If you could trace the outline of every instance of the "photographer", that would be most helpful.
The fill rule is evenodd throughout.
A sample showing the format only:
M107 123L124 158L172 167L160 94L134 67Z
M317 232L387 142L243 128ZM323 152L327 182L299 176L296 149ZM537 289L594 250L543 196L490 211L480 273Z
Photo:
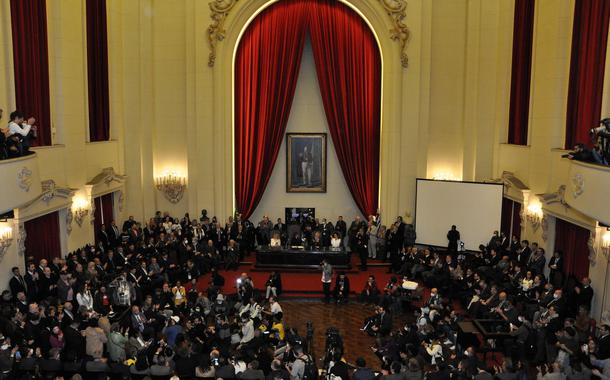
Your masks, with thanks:
M599 145L600 151L593 150L593 154L597 162L601 164L608 165L610 162L610 118L605 118L600 121L601 126L591 129L590 133L594 141L596 141Z

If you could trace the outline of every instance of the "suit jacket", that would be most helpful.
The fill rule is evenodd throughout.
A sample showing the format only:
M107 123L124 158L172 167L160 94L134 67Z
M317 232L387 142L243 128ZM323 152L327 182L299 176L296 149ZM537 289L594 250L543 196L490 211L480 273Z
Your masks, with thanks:
M98 238L99 242L106 248L109 247L110 242L110 238L107 232L107 231L103 230L103 229L98 232Z
M392 316L390 315L386 312L386 313L381 314L380 313L378 318L379 334L383 335L387 335L391 332L392 328Z
M349 296L350 290L350 284L349 280L346 276L343 281L343 285L344 289L343 294L345 296ZM338 294L340 290L341 282L340 276L337 276L335 284L335 293Z
M25 280L22 275L18 277L14 276L13 276L9 282L9 287L14 298L17 294L19 292L24 292L27 296L27 286Z
M248 380L265 380L265 376L263 371L258 369L253 369L249 368L244 371L239 373L235 376L239 379Z

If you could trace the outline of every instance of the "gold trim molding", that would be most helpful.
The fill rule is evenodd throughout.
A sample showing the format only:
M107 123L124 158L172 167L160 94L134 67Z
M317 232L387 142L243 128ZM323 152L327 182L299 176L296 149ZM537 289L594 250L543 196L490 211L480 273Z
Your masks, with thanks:
M208 64L209 67L213 67L216 59L216 49L218 42L222 41L226 35L226 31L224 27L224 23L226 19L238 0L213 0L209 5L211 12L211 16L212 22L207 30L208 38L210 49Z
M401 61L403 68L408 68L408 57L406 52L409 38L411 33L405 23L407 2L404 0L378 0L392 20L393 26L390 30L391 40L400 42L401 48Z
M379 0L385 11L392 21L393 26L390 29L390 38L394 41L399 41L401 49L401 63L404 69L408 67L408 56L406 52L409 38L411 33L405 23L407 3L405 0ZM213 67L216 60L216 50L218 43L222 41L226 35L224 24L229 14L239 0L214 0L209 3L212 22L207 30L208 42L210 49L208 64L209 67Z

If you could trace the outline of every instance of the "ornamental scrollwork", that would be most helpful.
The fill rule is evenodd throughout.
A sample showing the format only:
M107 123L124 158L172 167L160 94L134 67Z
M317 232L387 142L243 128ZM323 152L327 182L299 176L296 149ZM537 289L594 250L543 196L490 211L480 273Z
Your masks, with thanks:
M18 173L17 175L18 183L19 188L27 193L30 189L32 184L32 171L26 167L23 167Z
M406 10L407 4L405 0L379 0L386 12L392 20L393 26L390 30L391 38L394 41L399 41L401 48L401 63L404 68L408 68L408 57L406 52L409 38L411 33L405 23L406 15Z
M582 174L575 174L572 178L572 194L574 198L576 198L580 196L584 191L584 182L585 182L584 178Z
M213 67L216 59L216 49L218 42L222 41L226 35L226 31L224 27L224 23L229 13L234 7L238 0L215 0L209 3L211 14L212 23L210 25L207 30L208 37L208 41L210 49L208 64L209 67Z

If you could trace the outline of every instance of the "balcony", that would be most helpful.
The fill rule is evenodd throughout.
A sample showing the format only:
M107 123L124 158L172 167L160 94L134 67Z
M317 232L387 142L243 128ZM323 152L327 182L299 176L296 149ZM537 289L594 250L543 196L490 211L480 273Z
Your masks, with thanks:
M41 184L38 165L38 157L36 153L27 156L6 160L0 160L0 194L3 194L0 198L0 213L4 213L19 207L33 200L41 194Z
M586 215L605 224L610 225L610 202L608 199L608 195L610 188L610 166L603 166L572 160L571 159L569 171L569 183L566 190L566 200L569 205Z

